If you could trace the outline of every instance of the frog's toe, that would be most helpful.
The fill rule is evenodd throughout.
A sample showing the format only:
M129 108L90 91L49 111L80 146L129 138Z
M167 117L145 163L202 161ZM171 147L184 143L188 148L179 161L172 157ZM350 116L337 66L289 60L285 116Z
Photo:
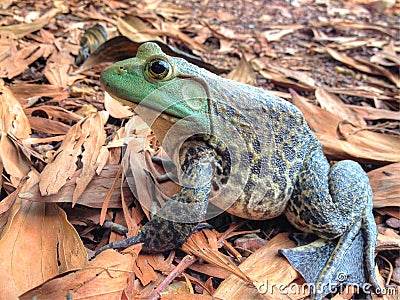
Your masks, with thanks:
M364 240L360 231L355 237L352 243L343 251L337 251L338 244L340 247L343 238L332 240L318 239L311 243L306 245L291 249L283 249L279 252L284 255L292 265L303 277L311 287L311 293L314 294L314 299L322 299L323 295L339 291L339 288L348 285L354 285L361 286L365 281L365 276L363 265L364 260L363 253Z

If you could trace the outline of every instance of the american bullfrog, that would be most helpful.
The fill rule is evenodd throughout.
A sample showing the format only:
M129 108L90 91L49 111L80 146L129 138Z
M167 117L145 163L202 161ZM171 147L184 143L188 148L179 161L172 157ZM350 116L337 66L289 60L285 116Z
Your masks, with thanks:
M374 288L378 288L374 266L374 254L377 232L372 212L372 193L368 178L359 164L353 161L339 161L331 167L323 153L321 144L309 127L301 112L292 104L262 89L223 78L189 63L185 59L168 56L153 42L141 44L136 57L115 63L104 70L100 78L102 86L112 97L134 108L152 129L176 167L181 190L170 198L151 220L145 224L136 236L107 245L101 249L126 247L133 244L143 243L143 251L158 252L176 248L183 244L202 220L206 218L210 200L219 208L239 217L254 220L265 220L284 214L291 223L302 232L316 235L318 239L294 249L287 249L281 251L307 280L314 285L314 296L319 299L331 290L326 286L334 287L342 283L370 283Z

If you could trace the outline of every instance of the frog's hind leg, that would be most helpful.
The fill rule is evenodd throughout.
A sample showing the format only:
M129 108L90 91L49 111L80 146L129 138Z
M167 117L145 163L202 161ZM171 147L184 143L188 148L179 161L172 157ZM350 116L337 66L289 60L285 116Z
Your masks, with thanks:
M325 263L322 268L317 266L313 271L318 273L317 279L307 283L315 285L316 298L320 299L327 292L322 288L328 284L332 289L342 284L351 284L349 280L353 277L358 280L355 272L362 272L362 282L353 282L359 285L367 281L377 288L374 265L374 253L376 241L376 227L372 213L372 193L368 178L360 165L352 161L343 161L336 163L331 169L321 150L317 150L311 153L305 162L303 171L299 176L298 182L286 211L286 216L293 225L302 231L314 233L329 243L336 241L331 252L321 256ZM300 249L296 255L301 255Z
M376 244L377 228L371 211L370 215L363 219L363 223L362 230L363 237L365 241L365 248L364 253L366 277L368 282L371 283L376 292L379 292L381 289L376 277L375 272L375 248Z

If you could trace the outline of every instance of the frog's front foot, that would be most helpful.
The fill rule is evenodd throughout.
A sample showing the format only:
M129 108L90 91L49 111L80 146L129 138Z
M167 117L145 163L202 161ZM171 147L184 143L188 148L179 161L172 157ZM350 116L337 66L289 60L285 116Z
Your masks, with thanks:
M142 251L153 253L162 252L174 249L182 245L196 228L198 223L179 223L171 221L155 216L152 220L145 224L140 232L135 236L118 241L110 243L100 248L96 253L96 255L107 249L120 249L129 247L129 246L142 243Z

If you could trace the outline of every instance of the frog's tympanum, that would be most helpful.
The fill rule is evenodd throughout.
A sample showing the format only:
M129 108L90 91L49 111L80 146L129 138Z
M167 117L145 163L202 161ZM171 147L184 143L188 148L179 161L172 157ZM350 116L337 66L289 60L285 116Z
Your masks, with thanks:
M294 105L261 89L219 77L182 59L165 55L156 44L149 42L140 46L136 57L115 63L102 72L100 79L104 89L116 99L132 107L146 121L162 144L176 167L179 182L182 187L134 237L107 245L101 249L114 248L123 248L136 243L143 243L143 251L158 252L176 248L184 243L199 223L206 218L210 206L209 201L236 216L254 220L270 219L282 214L298 229L303 232L299 247L280 251L313 287L314 297L319 299L338 285L370 283L374 289L378 289L374 266L374 254L377 232L372 212L372 193L368 178L358 163L351 161L339 161L331 167L323 154L321 144L310 129L302 114Z

